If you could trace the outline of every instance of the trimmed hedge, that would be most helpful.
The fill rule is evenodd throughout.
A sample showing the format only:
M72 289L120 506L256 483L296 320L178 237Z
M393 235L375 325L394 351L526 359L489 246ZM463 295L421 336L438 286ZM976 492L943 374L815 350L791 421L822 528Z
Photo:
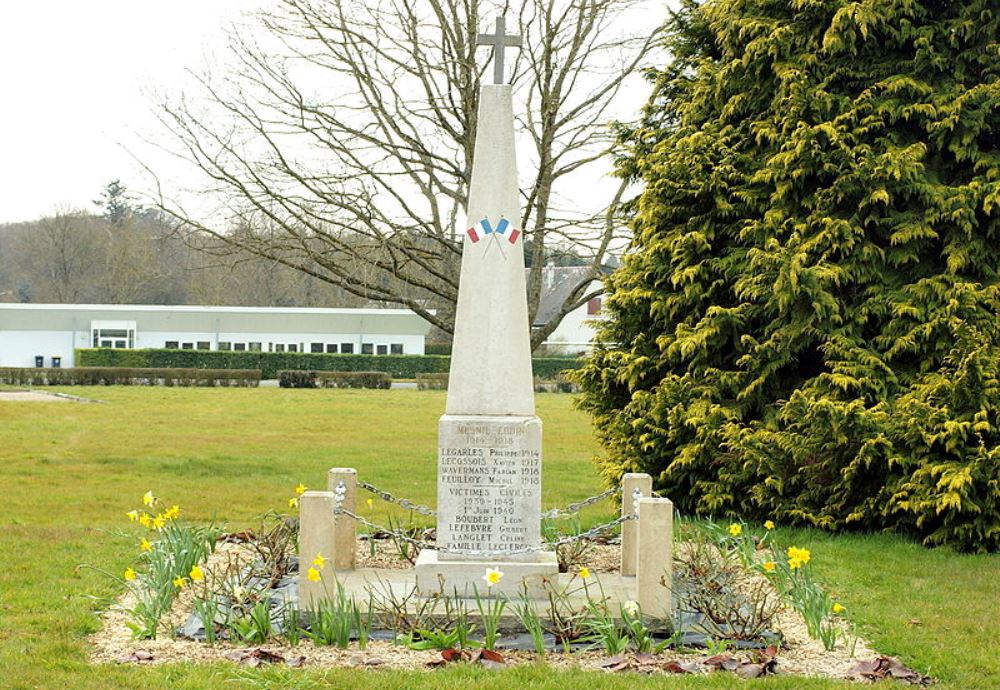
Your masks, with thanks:
M0 368L0 384L25 385L145 385L223 387L257 387L261 378L261 370L226 369L170 368L95 367L79 367L75 368Z
M381 355L215 351L164 349L80 349L76 351L76 361L80 366L97 367L131 367L227 369L260 369L264 379L276 379L278 372L284 370L338 371L383 371L394 378L413 378L422 373L448 373L450 365L450 357L441 355ZM551 380L564 370L578 368L582 362L576 358L533 358L533 375Z
M278 372L279 386L283 388L348 388L387 389L391 387L392 378L386 372L352 372L330 371L292 370L283 370Z
M545 379L535 376L533 384L535 393L574 393L579 392L579 386L564 374L560 373L553 378ZM449 373L435 373L433 374L418 374L416 380L418 390L447 390L449 381Z
M449 373L433 373L431 374L417 374L416 381L418 390L447 390L449 379Z
M425 346L425 355L446 355L450 356L452 353L452 343L427 343Z

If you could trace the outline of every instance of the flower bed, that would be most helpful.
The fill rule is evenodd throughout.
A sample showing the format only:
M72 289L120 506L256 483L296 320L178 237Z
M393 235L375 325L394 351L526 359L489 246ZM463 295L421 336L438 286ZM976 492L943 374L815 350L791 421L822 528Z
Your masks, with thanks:
M566 573L547 583L547 600L492 595L492 589L504 576L502 563L484 568L483 581L471 599L436 597L420 600L412 593L370 582L362 588L346 586L334 576L325 554L295 554L297 523L290 516L273 514L252 531L224 535L217 529L179 524L179 507L164 508L152 494L145 495L143 508L128 512L128 519L141 530L138 559L120 577L127 593L103 615L103 629L94 636L93 661L152 663L181 660L229 660L252 665L267 663L316 666L345 665L367 668L433 668L455 662L497 667L544 660L555 667L572 666L614 672L697 674L728 671L749 678L773 673L868 678L879 673L920 683L927 679L875 654L851 626L847 609L822 588L811 573L812 552L797 545L778 548L773 542L773 525L754 530L744 523L682 522L675 549L673 593L679 613L672 621L649 620L632 601L618 601L605 594L605 584L617 578L619 551L613 534L563 557ZM410 544L387 533L362 533L357 542L358 566L398 583L411 566ZM310 580L325 582L329 596L307 617L298 609L297 574L301 568ZM433 537L423 526L408 526L425 540Z

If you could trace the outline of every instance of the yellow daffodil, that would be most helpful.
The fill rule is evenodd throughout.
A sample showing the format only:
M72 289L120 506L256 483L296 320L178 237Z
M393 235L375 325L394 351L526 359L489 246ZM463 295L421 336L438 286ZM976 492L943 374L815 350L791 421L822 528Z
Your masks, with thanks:
M140 551L147 552L152 550L152 545L147 538L143 538L140 543Z
M328 559L323 556L318 552L313 560L313 565L317 566L319 569L323 569Z
M304 493L307 489L307 488L304 484L300 483L295 489L296 494L300 495Z
M808 563L811 557L811 552L807 549L800 549L794 546L792 546L787 549L787 555L789 559L789 565L793 570ZM792 565L794 561L796 564Z
M736 537L740 536L743 530L741 524L734 523L729 526L728 531L731 536Z
M298 497L293 497L288 500L288 504L289 508L297 508L299 504L299 501Z
M162 530L166 526L167 520L163 515L156 515L152 520L152 527L157 530Z
M174 520L178 517L180 513L180 508L176 505L172 505L169 509L165 511L163 515L168 520Z
M321 576L319 571L314 567L310 567L307 572L307 576L308 580L313 582L317 582L321 580Z
M498 584L504 575L504 573L498 569L492 568L487 570L486 574L483 577L489 587Z
M137 510L133 510L126 513L127 516L130 522L134 522L138 520L139 516L139 512Z
M765 529L772 530L775 528L775 524L772 520L768 520L764 522L764 524Z
M194 565L190 571L189 574L190 579L194 582L198 582L204 580L204 572L198 565Z
M178 589L184 589L187 584L187 580L181 576L177 576L173 581L173 585Z
M368 498L366 502L370 511L371 510L373 509L374 503L373 499L369 498Z
M765 572L771 573L775 571L776 565L774 561L768 561L761 564Z
M137 574L133 568L129 567L124 571L123 576L126 581L133 581L137 578Z
M152 491L147 491L143 496L142 501L145 506L153 506L156 500L153 495Z
M589 578L591 574L588 567L584 566L579 568L578 573L581 579L585 579Z
M839 603L834 603L832 607L832 612L837 615L841 614L846 611L846 607L845 607Z
M149 527L151 525L152 519L148 513L142 513L138 519L139 524L145 527Z

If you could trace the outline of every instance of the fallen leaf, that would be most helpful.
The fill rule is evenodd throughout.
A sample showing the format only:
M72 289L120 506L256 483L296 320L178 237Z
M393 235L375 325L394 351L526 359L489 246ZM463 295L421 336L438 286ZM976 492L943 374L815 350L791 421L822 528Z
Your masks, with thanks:
M740 666L740 662L729 654L721 654L719 655L715 655L704 660L702 663L717 670L721 669L728 671L734 671Z
M464 653L460 650L452 648L449 648L441 651L441 656L444 661L449 662L456 661L460 661L464 658Z
M152 660L153 656L149 651L139 649L141 650L136 650L129 654L120 656L116 658L116 661L120 663L135 663L148 662Z
M500 664L504 664L506 661L502 654L494 650L480 649L479 651L482 659L488 661Z
M690 674L697 673L698 669L696 665L691 663L684 663L676 661L670 661L663 666L663 669L671 673L684 674Z
M280 663L286 661L282 655L272 651L258 647L256 648L234 650L226 654L226 658L241 664L252 667L256 667L264 663Z
M600 668L604 669L610 672L615 672L627 669L629 665L629 661L627 657L623 655L618 655L607 659L600 664Z
M747 679L760 677L766 674L765 664L759 663L746 663L739 666L735 669L735 674L741 678Z
M881 655L875 659L867 661L862 660L849 670L847 675L849 679L874 681L891 677L904 682L916 685L926 685L930 683L931 679L908 668L895 659Z

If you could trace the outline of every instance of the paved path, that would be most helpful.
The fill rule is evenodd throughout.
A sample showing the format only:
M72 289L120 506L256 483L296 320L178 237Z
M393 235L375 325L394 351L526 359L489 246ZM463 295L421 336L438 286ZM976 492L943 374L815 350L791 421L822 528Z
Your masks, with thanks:
M45 392L33 391L0 391L0 402L12 401L15 402L72 402L71 398L51 394Z

